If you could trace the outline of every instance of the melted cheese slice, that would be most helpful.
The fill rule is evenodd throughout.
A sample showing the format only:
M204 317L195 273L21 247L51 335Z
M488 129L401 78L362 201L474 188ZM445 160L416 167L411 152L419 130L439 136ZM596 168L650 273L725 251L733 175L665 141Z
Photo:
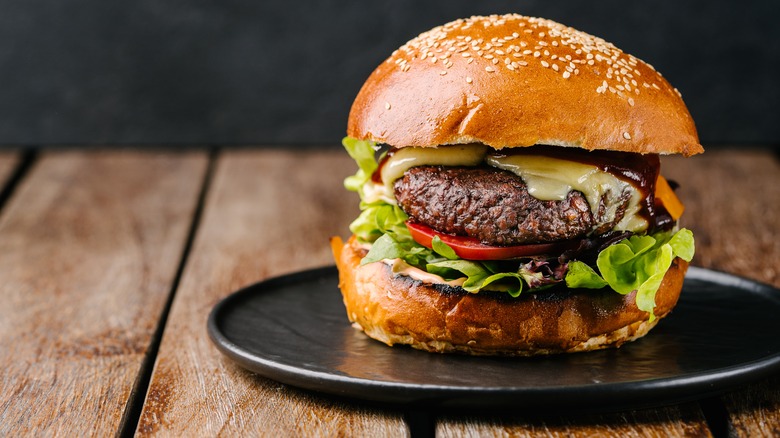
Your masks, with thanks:
M468 144L466 145L454 145L431 148L403 148L396 150L384 165L381 170L382 181L387 185L392 186L393 182L402 176L408 169L418 166L431 165L454 166L476 166L482 163L486 156L488 147L480 144Z
M368 203L380 200L396 206L396 201L394 197L393 184L397 179L401 178L406 171L413 167L429 165L454 166L477 166L484 162L488 149L486 145L476 144L464 144L421 148L407 147L396 150L387 160L381 168L382 185L369 180L363 188L363 200Z
M542 156L493 154L486 157L486 161L489 165L512 172L521 177L527 186L529 194L537 199L545 201L563 201L571 190L579 191L586 197L596 223L594 228L598 228L601 224L614 222L616 216L620 199L627 190L630 194L629 202L622 220L614 228L636 232L646 229L648 225L646 220L638 216L640 209L641 194L633 185L593 165ZM600 215L599 208L603 198L607 207Z

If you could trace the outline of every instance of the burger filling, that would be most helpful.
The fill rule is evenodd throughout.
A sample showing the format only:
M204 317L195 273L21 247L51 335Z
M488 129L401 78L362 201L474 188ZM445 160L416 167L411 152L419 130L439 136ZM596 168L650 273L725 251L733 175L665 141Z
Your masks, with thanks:
M572 190L564 194L561 200L542 200L532 196L522 178L511 172L485 166L475 167L457 167L423 166L410 169L394 183L394 194L398 204L410 219L446 234L476 238L484 244L500 246L567 240L583 238L593 233L601 234L614 228L624 215L630 199L630 192L626 190L613 197L605 195L598 199L595 214L591 209L587 198L581 192ZM605 211L613 211L607 218Z
M675 256L690 261L693 255L693 238L690 231L675 226L682 207L670 189L656 200L656 182L668 187L660 176L658 156L613 152L589 152L575 148L538 146L501 151L478 145L390 149L378 154L375 143L346 138L343 145L358 164L360 170L344 182L347 188L361 194L361 214L349 227L358 240L370 249L361 263L389 262L398 274L458 285L471 293L496 289L517 297L523 290L537 292L559 284L572 288L602 288L608 286L622 294L637 291L637 307L652 314L655 293ZM664 199L677 201L667 210Z

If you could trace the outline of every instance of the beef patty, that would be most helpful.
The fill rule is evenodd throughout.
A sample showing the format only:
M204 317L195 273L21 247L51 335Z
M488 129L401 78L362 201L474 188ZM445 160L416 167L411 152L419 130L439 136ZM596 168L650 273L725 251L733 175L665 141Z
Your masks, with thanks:
M400 207L415 221L447 234L474 237L486 244L501 246L564 240L584 237L589 234L607 232L623 217L628 201L628 193L621 197L615 218L609 223L598 223L584 195L577 191L571 191L563 201L541 201L530 195L523 180L513 173L491 167L461 167L422 166L409 169L394 185L395 196ZM597 212L606 211L604 196Z

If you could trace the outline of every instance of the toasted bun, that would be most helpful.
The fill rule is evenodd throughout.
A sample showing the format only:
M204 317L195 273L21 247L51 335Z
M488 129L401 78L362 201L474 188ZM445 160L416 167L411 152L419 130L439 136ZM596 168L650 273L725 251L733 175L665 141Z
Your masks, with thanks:
M483 143L495 148L520 147L543 144L644 153L693 155L702 152L692 118L678 92L650 65L622 51L604 40L549 20L513 15L503 15L457 20L424 33L398 49L370 75L357 96L350 111L347 134L358 139L376 141L398 147L431 147L446 144Z
M469 293L457 287L427 284L403 275L395 275L388 264L377 262L359 266L365 251L352 237L345 245L338 237L330 240L341 278L339 284L349 319L370 337L390 345L405 344L418 349L436 352L456 352L474 355L500 355L523 356L586 351L618 346L643 336L677 304L688 263L676 257L656 294L655 321L649 322L649 314L636 308L634 294L621 295L609 289L595 290L562 290L523 294L518 299L495 293Z

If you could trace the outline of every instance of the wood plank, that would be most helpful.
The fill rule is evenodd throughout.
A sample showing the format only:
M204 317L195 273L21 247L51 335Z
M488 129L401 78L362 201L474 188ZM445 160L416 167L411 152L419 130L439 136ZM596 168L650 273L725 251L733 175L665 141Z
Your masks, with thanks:
M694 264L728 272L780 287L780 240L776 237L780 226L780 165L776 155L767 150L716 150L694 158L690 163L676 157L665 163L669 176L681 182L680 195L686 204L685 220L697 238L697 253ZM780 435L780 379L775 378L760 382L725 396L722 400L728 414L729 435L747 437Z
M20 153L13 151L8 150L4 151L0 151L0 192L4 189L19 164L21 160Z
M697 436L712 436L697 405L688 404L678 407L630 411L615 413L588 415L582 414L572 414L565 416L534 416L521 412L507 415L482 417L470 416L445 417L437 424L436 437L457 437L461 436L490 437L508 436L517 437L543 437L558 438L576 436L591 436L620 438L630 436L684 437Z
M171 289L209 158L204 153L170 154L130 152L55 152L44 154L18 188L0 218L0 295L4 298L0 313L0 436L115 435L147 349Z
M729 436L750 438L755 437L780 437L780 378L776 377L759 383L751 385L744 390L732 392L724 397L724 402L729 419L728 428Z
M182 436L262 434L272 436L368 436L408 435L408 430L401 413L376 410L356 404L297 390L259 377L242 369L221 355L209 341L206 330L207 314L219 300L239 288L268 277L334 263L327 242L331 235L346 235L348 223L357 215L358 198L344 192L342 179L355 171L355 164L344 153L308 152L288 153L276 150L252 151L226 151L219 159L197 236L170 314L137 432L140 436L152 434Z

